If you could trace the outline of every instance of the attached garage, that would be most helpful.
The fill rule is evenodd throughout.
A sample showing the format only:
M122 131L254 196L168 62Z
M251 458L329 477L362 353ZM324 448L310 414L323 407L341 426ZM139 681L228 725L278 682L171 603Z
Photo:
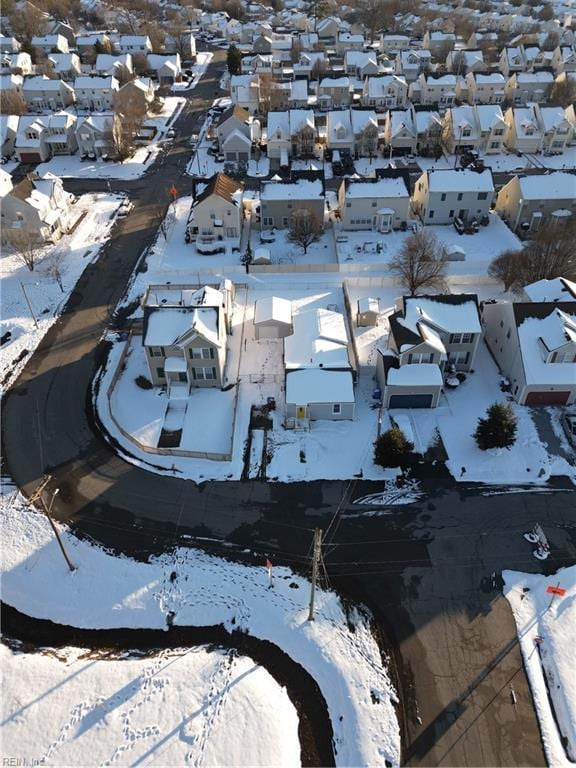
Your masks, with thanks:
M428 408L432 407L434 398L433 394L406 394L402 395L390 395L388 409L398 408Z
M570 391L532 391L527 394L524 403L526 405L542 406L549 405L563 405L567 404L570 397Z
M19 154L20 158L20 162L27 164L37 163L42 162L41 154L37 152L20 152Z

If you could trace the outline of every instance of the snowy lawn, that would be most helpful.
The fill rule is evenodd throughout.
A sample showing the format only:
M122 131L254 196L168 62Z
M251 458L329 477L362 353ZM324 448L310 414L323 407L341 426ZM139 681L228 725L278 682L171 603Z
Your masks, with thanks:
M369 617L354 609L345 612L336 593L317 590L315 622L307 622L309 583L283 566L274 568L274 589L269 589L263 555L262 568L225 561L192 549L180 549L145 562L114 556L62 529L63 540L78 570L69 573L45 517L30 510L21 495L4 487L1 511L3 542L3 600L28 615L84 628L166 628L169 614L173 613L174 624L184 626L209 626L223 624L228 630L239 629L276 644L313 676L326 700L334 732L337 765L383 765L385 760L398 767L400 758L400 735L394 707L397 700L369 625ZM43 742L50 745L53 735L44 731ZM214 740L223 748L228 740ZM48 720L42 719L43 728L48 728ZM84 689L83 700L89 698Z
M81 161L79 155L67 156L58 156L38 166L37 171L40 175L49 172L53 173L61 178L70 177L75 178L100 179L104 178L113 179L132 179L139 178L154 161L160 148L157 143L145 146L139 147L133 156L122 163L107 161L101 159Z
M264 669L247 657L224 651L202 648L164 650L148 657L99 658L79 648L47 649L44 653L24 654L0 645L0 659L3 675L2 717L4 753L26 759L26 764L66 766L128 764L184 765L297 766L301 764L297 713L287 694Z
M3 372L2 386L7 387L15 378L25 363L29 353L35 349L44 335L57 318L61 309L85 268L96 259L102 246L106 241L115 219L115 213L123 198L117 195L87 194L78 199L76 207L87 212L73 233L65 236L55 245L47 245L40 250L34 271L30 272L18 257L10 253L8 248L3 248L0 260L1 268L2 316L0 322L0 335L11 334L0 348L0 366ZM47 271L56 264L60 270L63 290L59 286L54 276ZM36 328L30 313L21 282L38 323ZM21 362L14 362L22 356Z
M549 766L573 766L576 759L576 667L574 661L574 649L576 645L576 565L559 570L555 575L547 576L505 570L502 575L505 583L504 594L510 603L516 622L520 644L542 733L542 738ZM558 585L567 590L565 596L553 596L546 592L547 587Z
M480 227L479 232L473 235L459 235L452 225L437 226L427 226L426 231L435 234L439 241L448 247L457 245L465 251L465 259L461 261L450 261L447 272L451 275L468 275L472 274L485 275L490 261L503 251L508 249L516 250L522 247L517 237L496 214L492 213L489 218L491 223L486 227ZM352 232L338 228L334 234L345 236L348 241L337 244L337 255L339 263L351 268L355 265L372 264L385 264L398 253L404 241L412 233L396 231L385 234L369 231ZM377 244L382 245L382 250L378 253Z
M191 69L193 73L193 81L187 82L175 83L171 89L173 93L180 93L194 89L205 72L208 65L213 58L213 54L210 52L197 52L196 62Z
M331 228L327 228L321 235L317 242L313 242L307 249L307 253L296 243L289 241L289 229L275 229L273 235L273 242L262 242L260 224L254 221L251 231L251 246L253 254L256 248L263 246L269 249L272 264L285 265L290 265L327 264L336 265L337 261L334 236Z

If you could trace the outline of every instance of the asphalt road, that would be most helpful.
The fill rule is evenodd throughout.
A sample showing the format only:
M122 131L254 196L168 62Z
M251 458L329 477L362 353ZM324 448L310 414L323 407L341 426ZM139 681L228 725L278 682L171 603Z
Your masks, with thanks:
M2 435L6 468L25 493L32 493L45 473L51 473L59 490L54 516L111 547L141 558L191 540L181 536L218 538L271 555L274 561L304 568L314 526L330 528L324 555L330 581L350 597L366 602L374 612L381 630L394 649L392 666L400 692L405 764L416 765L545 765L538 728L517 643L513 619L500 590L499 573L502 569L553 570L576 560L576 526L575 493L558 490L546 496L532 493L485 497L480 489L464 489L444 477L425 483L425 499L412 507L385 509L377 516L356 516L363 509L350 503L357 497L379 490L378 484L361 481L282 484L256 482L196 483L149 473L119 458L94 425L90 404L92 379L103 357L102 331L114 324L113 311L143 250L153 239L168 204L171 185L186 185L181 175L187 158L186 133L197 132L198 113L215 94L221 64L214 61L176 124L177 140L151 174L133 182L114 182L112 188L127 188L136 205L133 212L114 226L111 240L97 263L85 271L58 322L49 331L3 403ZM552 558L543 564L534 559L521 533L539 521L552 544ZM518 698L513 706L510 685Z

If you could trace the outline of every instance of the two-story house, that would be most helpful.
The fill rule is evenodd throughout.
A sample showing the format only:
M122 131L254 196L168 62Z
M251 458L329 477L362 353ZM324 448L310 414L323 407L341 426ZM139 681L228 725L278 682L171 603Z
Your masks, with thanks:
M491 169L487 169L481 172L467 169L435 170L424 172L416 182L412 198L412 208L425 224L451 224L456 216L464 221L481 218L488 215L494 195L494 186Z
M322 182L318 180L311 181L302 179L292 182L279 182L271 181L263 182L260 195L261 209L261 225L263 230L275 229L285 229L290 228L293 214L303 209L311 211L320 226L324 226L325 197Z
M120 35L118 42L118 50L122 53L129 53L133 55L137 53L146 55L152 52L153 48L150 39L147 35Z
M85 117L79 117L76 124L76 139L78 146L79 154L81 158L90 157L94 158L99 157L106 157L110 158L114 157L115 151L112 134L113 118L111 114L99 114Z
M409 218L410 196L406 181L403 177L388 178L384 177L373 181L359 181L348 179L341 182L338 192L341 225L344 230L369 230L382 233L387 233L405 226Z
M377 114L374 110L358 109L351 109L350 113L352 125L352 131L354 135L354 151L357 156L362 157L374 157L377 153L379 148L381 132Z
M575 178L571 173L559 172L526 176L515 176L501 188L496 199L496 211L514 232L523 233L535 232L544 224L555 219L563 221L568 212L576 215Z
M446 110L443 120L443 141L449 153L460 153L466 150L473 150L477 149L481 142L481 131L476 108L473 106L466 105L458 107L452 107Z
M349 106L352 101L353 88L349 76L343 76L341 77L324 77L320 80L318 88L318 104L319 108L324 110L341 108Z
M425 49L409 49L397 53L394 62L395 73L404 77L408 84L415 81L421 73L426 73L430 68L432 55L430 51Z
M48 117L44 116L32 116L26 115L19 118L14 144L14 153L19 161L23 163L38 163L46 161L50 156L50 149L46 141L48 125Z
M195 195L191 207L187 225L187 231L190 239L203 243L211 243L225 239L240 240L243 216L242 196L243 185L221 173L216 173L201 191Z
M75 115L67 111L62 111L49 115L47 119L48 123L47 129L44 135L44 139L50 150L51 156L60 155L68 155L74 153L78 147L75 132L75 126L77 119Z
M93 111L98 111L111 110L114 105L114 95L119 91L119 85L118 81L113 75L103 77L96 77L84 76L78 77L74 82L74 90L76 97L78 108Z
M507 129L504 113L499 105L481 104L475 107L480 127L480 142L477 149L487 154L497 154L503 151L505 137Z
M504 91L506 100L516 105L526 105L530 102L540 103L544 103L547 99L554 83L554 75L548 71L539 71L537 72L521 72L512 74L506 83Z
M500 73L493 73L487 74L468 72L465 79L467 99L470 104L501 104L504 99L504 90L506 82L504 76Z
M30 111L34 111L41 112L47 110L63 109L74 104L75 98L75 90L68 84L61 80L53 80L44 75L40 76L34 76L26 78L22 86L22 95L26 102Z
M531 406L548 405L569 405L576 401L576 301L552 302L511 302L498 301L484 303L482 307L482 322L486 341L501 370L510 383L510 392L518 403Z
M504 141L506 147L511 150L516 150L528 153L534 153L539 150L543 142L543 128L540 122L538 109L538 105L534 104L530 104L525 107L521 107L509 108L505 113L506 130Z
M377 56L375 52L370 52L351 50L345 51L344 62L345 71L348 76L355 77L359 79L363 79L368 76L374 76L379 74L381 70L381 66L379 65Z
M390 147L394 150L406 151L412 153L416 152L418 144L418 135L414 108L410 105L407 109L395 110L391 110L387 112L384 124L384 138L386 146Z
M56 75L63 80L69 82L74 81L81 73L81 65L79 55L73 53L53 53L48 55L48 60L52 65L53 70Z
M69 53L69 45L67 40L63 35L57 34L48 34L50 35L39 36L32 36L31 43L32 46L40 50L47 55L54 52L65 53Z
M425 105L436 105L439 107L445 107L452 106L456 99L456 94L458 78L453 74L449 74L437 76L421 73L414 82L410 84L409 93L410 100L415 103Z
M281 166L288 166L291 157L308 156L313 156L317 134L313 110L298 110L283 112L269 112L268 117L267 139L268 157L273 168L277 168Z
M402 76L396 75L382 75L384 76L369 77L364 80L361 101L363 106L373 107L377 110L405 108L407 106L408 94L408 85L406 81Z
M232 103L248 110L250 114L254 114L258 112L260 101L260 82L258 74L232 75L230 79L230 91Z

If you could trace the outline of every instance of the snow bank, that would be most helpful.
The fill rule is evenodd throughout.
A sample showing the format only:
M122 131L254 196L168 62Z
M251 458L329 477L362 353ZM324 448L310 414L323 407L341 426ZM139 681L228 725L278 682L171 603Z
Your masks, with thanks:
M181 548L145 563L112 555L63 529L62 536L77 570L69 573L45 517L31 511L18 492L2 496L3 572L3 600L28 615L84 628L166 628L168 614L174 612L174 624L207 626L221 623L229 629L244 629L252 635L276 644L313 676L325 698L333 726L338 765L382 765L385 759L399 766L400 738L394 707L396 697L366 617L355 611L345 614L336 594L320 590L317 594L316 621L307 622L308 581L286 568L274 568L274 589L268 589L268 578L264 563L262 568L233 563L193 550ZM348 620L355 624L353 634L348 628Z
M574 649L576 645L576 566L570 566L551 576L510 571L504 571L502 575L505 583L504 594L511 606L516 622L520 644L541 729L543 742L549 764L556 767L573 765L576 760L576 667L574 661ZM565 596L553 596L546 592L547 587L558 585L566 589Z

